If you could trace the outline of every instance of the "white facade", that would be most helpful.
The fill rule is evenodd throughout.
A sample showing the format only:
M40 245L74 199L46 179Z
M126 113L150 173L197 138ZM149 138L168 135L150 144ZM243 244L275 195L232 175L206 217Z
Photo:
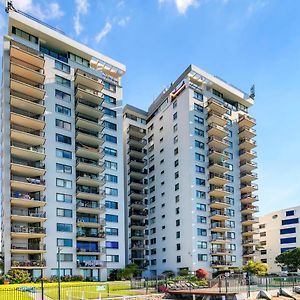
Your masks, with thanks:
M57 275L57 250L61 247L61 275L82 275L86 278L97 280L106 280L107 270L124 267L125 263L123 158L122 135L122 93L121 78L125 71L125 66L69 38L56 30L29 18L20 12L9 11L8 35L4 37L3 69L2 112L2 245L5 259L5 272L12 268L30 269L34 276L40 276L43 269L45 276Z
M287 271L283 269L275 263L275 258L280 254L286 251L291 250L295 248L300 247L300 206L297 206L270 213L259 218L259 224L260 246L261 246L260 253L260 258L262 262L267 263L269 268L268 271L270 273L278 273L282 271Z

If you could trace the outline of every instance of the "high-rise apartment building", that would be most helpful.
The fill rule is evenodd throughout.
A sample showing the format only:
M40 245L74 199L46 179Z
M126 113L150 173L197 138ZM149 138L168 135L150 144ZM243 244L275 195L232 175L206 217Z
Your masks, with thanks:
M60 248L61 275L80 274L89 279L106 279L107 270L125 266L124 208L123 156L122 135L122 89L121 80L126 68L121 64L71 39L59 31L19 11L8 9L8 33L4 38L2 96L1 106L2 112L2 245L5 261L5 272L12 268L28 269L34 277L41 276L42 272L46 276L57 275L57 253Z
M288 271L284 267L282 268L275 263L275 259L278 255L282 253L293 249L300 246L300 206L288 208L279 211L273 212L263 216L259 217L260 260L263 262L268 264L268 273L278 273L282 271Z
M139 224L138 231L128 230L129 261L137 254L132 247L138 245L139 255L143 258L144 240L144 219L147 212L146 226L145 254L148 264L148 275L155 275L167 270L179 271L185 269L193 271L201 267L213 272L238 267L256 255L255 247L256 241L253 237L255 233L253 225L259 221L253 214L259 210L253 203L257 200L257 185L252 182L258 177L253 171L256 167L255 158L255 120L249 115L248 110L253 104L254 98L220 79L205 72L191 64L170 87L162 92L149 108L147 114L131 107L126 108L124 114L126 137L127 144L124 152L128 165L125 174L125 182L127 186L127 218L131 218L128 224ZM144 202L147 206L147 211L144 210ZM135 235L138 234L137 242Z

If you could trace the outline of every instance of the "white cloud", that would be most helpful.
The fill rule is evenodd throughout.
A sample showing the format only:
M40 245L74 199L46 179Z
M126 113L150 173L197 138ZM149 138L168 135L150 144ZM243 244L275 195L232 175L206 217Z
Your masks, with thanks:
M80 18L82 15L86 15L88 12L89 5L88 0L75 0L76 10L74 18L74 29L76 34L78 35L82 32L83 28L82 24L81 23Z
M121 18L116 21L119 26L124 27L127 25L130 20L130 17L128 16Z
M106 36L112 29L112 24L110 22L106 22L105 26L102 29L96 36L95 39L98 44L102 39L106 37Z
M172 2L176 5L177 11L181 14L185 14L188 8L192 6L197 6L199 5L199 1L197 0L158 0L159 4L160 5L161 5L167 2Z
M61 9L59 4L56 2L48 2L47 5L41 6L41 4L39 3L33 3L33 0L14 0L13 4L15 8L30 14L39 19L44 20L56 19L61 17L65 14L64 13Z
M247 8L247 14L249 17L253 15L255 12L265 7L268 3L266 0L255 0L257 1L252 1Z

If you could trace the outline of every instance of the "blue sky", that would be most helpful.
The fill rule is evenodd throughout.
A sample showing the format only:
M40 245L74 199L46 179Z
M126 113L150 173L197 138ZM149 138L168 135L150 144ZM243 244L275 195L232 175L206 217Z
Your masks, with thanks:
M300 148L300 104L298 92L300 85L300 20L299 16L300 1L293 0L106 0L14 0L15 6L63 30L68 35L127 65L127 72L123 80L124 92L124 102L146 109L156 96L191 63L211 73L221 77L246 91L255 83L256 87L256 102L250 113L257 119L257 127L259 191L261 213L296 205L300 205L300 162L296 159ZM2 8L0 16L0 31L5 33L6 16Z

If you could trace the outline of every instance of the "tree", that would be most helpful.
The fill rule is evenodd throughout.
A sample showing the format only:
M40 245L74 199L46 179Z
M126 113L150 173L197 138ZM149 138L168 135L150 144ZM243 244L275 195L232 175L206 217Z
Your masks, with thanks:
M268 269L268 265L264 263L260 262L255 262L251 260L247 262L247 265L243 266L242 269L243 271L249 273L247 274L254 275L263 276L267 274Z
M290 272L297 272L300 267L300 248L296 248L282 253L275 258L275 263L282 267L284 266L287 267Z
M166 270L162 272L162 275L166 276L168 278L176 276L175 275L175 273L171 270Z
M202 279L207 279L209 274L208 273L206 270L199 268L201 269L196 270L196 274L197 278Z
M31 277L28 271L25 270L13 269L9 271L5 277L12 283L17 283L15 284L24 283L28 283L31 281Z

